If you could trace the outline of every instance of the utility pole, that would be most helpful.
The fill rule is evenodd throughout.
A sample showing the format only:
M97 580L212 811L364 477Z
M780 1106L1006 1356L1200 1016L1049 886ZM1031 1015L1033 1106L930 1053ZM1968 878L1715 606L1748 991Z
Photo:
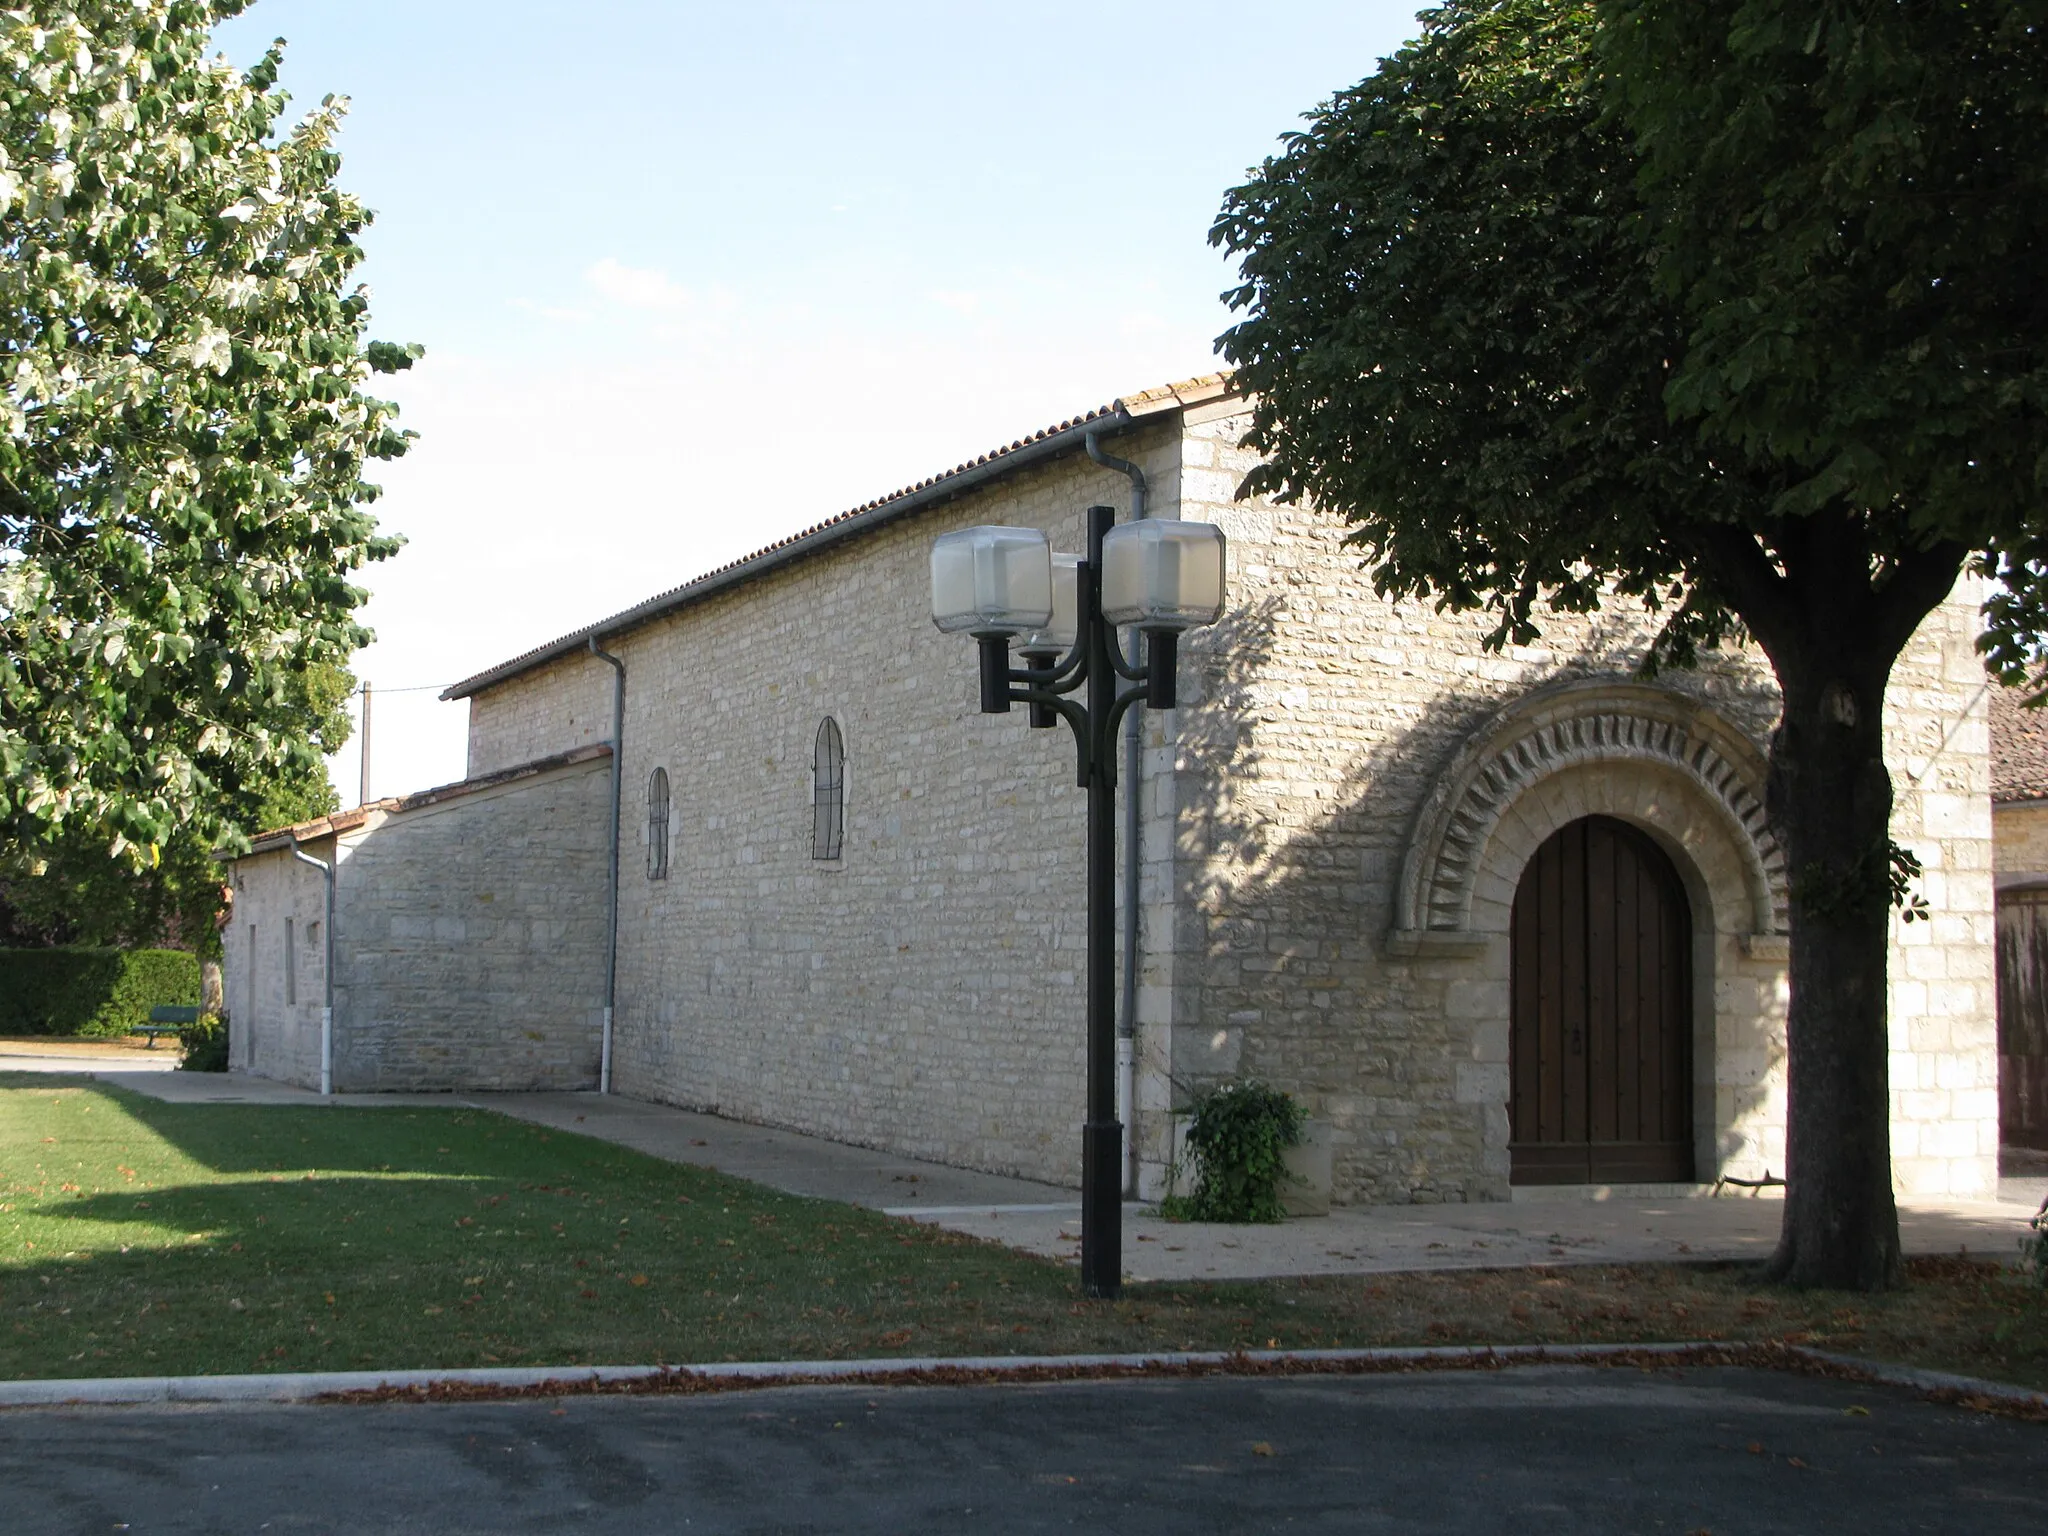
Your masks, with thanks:
M370 803L371 761L372 687L366 679L359 688L361 697L359 730L360 750L360 767L358 804L363 805Z

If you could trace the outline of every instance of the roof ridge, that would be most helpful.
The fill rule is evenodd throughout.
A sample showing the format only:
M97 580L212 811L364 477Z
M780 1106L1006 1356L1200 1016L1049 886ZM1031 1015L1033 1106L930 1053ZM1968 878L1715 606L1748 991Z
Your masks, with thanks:
M445 701L469 696L610 633L620 632L731 584L758 568L770 568L782 558L793 558L799 547L828 538L862 521L879 521L891 510L910 512L965 476L970 486L992 473L1029 460L1018 456L1085 428L1134 425L1144 419L1226 397L1234 392L1234 375L1216 371L1123 396L985 452L959 464L793 532L598 621L539 645L450 685L438 696Z

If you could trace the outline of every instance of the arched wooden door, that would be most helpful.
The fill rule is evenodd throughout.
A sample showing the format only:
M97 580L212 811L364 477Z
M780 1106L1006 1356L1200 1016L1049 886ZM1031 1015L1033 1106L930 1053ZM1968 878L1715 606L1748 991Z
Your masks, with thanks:
M1691 919L1686 895L1672 862L1652 840L1626 823L1597 815L1571 823L1547 840L1526 868L1517 891L1511 926L1511 1182L1522 1184L1685 1182L1694 1178L1691 1102Z

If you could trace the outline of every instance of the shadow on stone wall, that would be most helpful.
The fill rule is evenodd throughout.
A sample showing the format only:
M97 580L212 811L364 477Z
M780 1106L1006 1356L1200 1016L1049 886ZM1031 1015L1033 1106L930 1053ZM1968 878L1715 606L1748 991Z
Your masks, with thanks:
M1386 688L1358 688L1355 636L1333 636L1321 654L1306 654L1283 594L1233 612L1206 653L1202 710L1191 712L1178 741L1188 775L1216 786L1207 801L1183 806L1177 833L1182 869L1190 871L1178 949L1200 999L1173 1036L1175 1102L1230 1076L1258 1076L1289 1090L1336 1130L1336 1190L1339 1200L1402 1201L1498 1197L1481 1170L1484 1106L1456 1102L1457 1067L1471 1059L1472 1022L1445 1017L1443 963L1386 957L1397 880L1419 807L1459 748L1510 703L1539 688L1580 679L1636 680L1645 629L1634 615L1598 615L1575 648L1463 657L1467 669L1446 680L1440 652L1415 669L1385 661ZM1776 715L1775 691L1734 662L1710 658L1700 670L1663 675L1661 685L1706 700L1751 731Z

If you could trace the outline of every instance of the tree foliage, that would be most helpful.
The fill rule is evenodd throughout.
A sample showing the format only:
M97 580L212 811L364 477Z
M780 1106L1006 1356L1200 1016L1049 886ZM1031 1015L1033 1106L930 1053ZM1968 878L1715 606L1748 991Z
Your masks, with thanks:
M1887 1136L1884 976L1896 871L1881 721L1892 662L1972 557L2018 577L1997 618L2008 665L2032 655L2048 604L2034 603L2048 459L2042 397L2044 268L2039 0L1942 5L1851 0L1793 9L1756 0L1456 0L1424 15L1422 37L1322 109L1226 201L1211 236L1241 259L1243 282L1225 297L1242 316L1218 344L1256 400L1250 443L1265 455L1243 490L1311 500L1346 517L1382 594L1492 614L1491 646L1533 638L1542 613L1640 601L1664 619L1651 663L1688 662L1699 646L1745 632L1769 655L1785 699L1771 754L1768 809L1791 862L1790 1183L1778 1272L1811 1284L1886 1285L1899 1273Z
M1780 510L1805 513L1839 502L1899 510L1911 530L1980 544L1990 534L2021 534L2043 488L2042 419L2048 404L2048 288L2042 284L2048 164L2040 149L2048 118L2048 3L2038 0L1975 0L1946 4L1851 0L1797 7L1757 0L1678 6L1644 0L1604 3L1599 51L1641 162L1659 290L1684 301L1690 330L1668 393L1672 411L1710 443L1738 448L1795 471Z
M0 13L0 598L0 849L16 867L88 841L145 864L228 835L246 803L315 771L319 744L305 689L366 641L349 572L397 547L375 529L364 463L405 451L392 406L361 392L369 372L407 367L419 349L366 341L367 292L348 286L367 212L334 184L342 102L332 97L286 132L277 47L246 74L207 54L214 23L241 10L240 0L44 0Z
M1537 0L1425 12L1425 35L1357 89L1339 94L1252 182L1231 192L1211 237L1240 257L1245 281L1225 298L1250 315L1225 334L1220 347L1256 399L1250 444L1266 456L1243 489L1345 511L1381 594L1496 615L1490 645L1535 638L1537 607L1589 612L1609 593L1684 613L1676 640L1718 637L1726 619L1682 531L1734 521L1756 488L1743 468L1713 463L1693 433L1669 423L1661 395L1685 334L1679 306L1653 291L1636 227L1642 212L1625 135L1605 122L1589 55L1595 24L1586 7Z
M1948 4L1845 0L1792 8L1766 0L1675 6L1654 0L1607 0L1597 47L1621 122L1638 150L1658 290L1683 305L1688 332L1666 395L1672 412L1720 456L1736 453L1774 466L1787 477L1774 511L1803 516L1844 504L1885 514L1874 526L1909 547L1956 541L1976 551L2001 583L1989 607L1986 648L2007 683L2024 682L2048 630L2048 550L2041 513L2048 480L2048 80L2048 0L1977 0Z
M154 864L138 867L132 858L112 851L91 827L60 833L38 846L38 872L0 878L0 947L56 945L133 948L163 945L191 949L204 958L218 958L221 943L217 929L224 871L214 855L215 843L196 820L175 827ZM211 802L216 818L233 833L245 835L318 817L338 809L338 799L321 763L292 760L229 787L217 784ZM342 668L323 665L285 679L285 697L298 731L315 753L326 756L338 751L353 732L347 705L355 680Z

